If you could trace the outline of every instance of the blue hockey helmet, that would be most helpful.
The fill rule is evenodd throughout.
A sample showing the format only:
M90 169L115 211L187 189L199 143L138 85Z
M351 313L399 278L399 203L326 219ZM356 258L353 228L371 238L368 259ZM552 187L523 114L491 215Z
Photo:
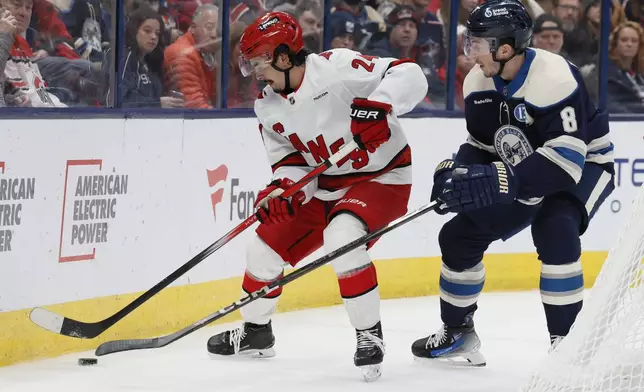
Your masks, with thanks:
M500 46L507 44L514 48L516 54L522 53L529 45L531 40L533 23L531 18L523 4L518 0L489 0L477 6L470 14L467 21L467 31L464 38L464 51L467 56L472 57L491 52L496 61L496 51Z

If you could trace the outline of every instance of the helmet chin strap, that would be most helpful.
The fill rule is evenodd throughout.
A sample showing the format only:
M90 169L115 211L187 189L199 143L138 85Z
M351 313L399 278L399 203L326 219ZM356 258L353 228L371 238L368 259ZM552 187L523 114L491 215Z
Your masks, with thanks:
M279 68L275 65L274 61L271 65L274 69L284 74L285 82L285 88L280 92L288 95L294 91L295 90L291 87L290 78L290 70L294 68L293 62L291 62L291 66L288 68L284 70Z
M510 58L503 60L501 60L497 59L496 55L496 51L492 53L493 59L494 61L499 63L500 65L499 72L498 70L497 75L501 77L502 74L506 63L513 59L516 55L516 52L510 56Z

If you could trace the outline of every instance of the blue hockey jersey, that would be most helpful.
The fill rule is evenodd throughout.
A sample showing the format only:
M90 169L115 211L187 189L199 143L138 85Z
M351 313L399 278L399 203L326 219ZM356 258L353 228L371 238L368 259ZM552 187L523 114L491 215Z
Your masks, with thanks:
M478 65L471 70L464 81L465 115L469 137L457 153L455 160L463 164L486 163L501 160L512 167L519 182L518 200L528 204L537 203L543 197L556 192L572 189L579 181L585 164L590 162L602 165L606 171L613 173L613 145L610 140L607 114L597 109L588 95L583 79L578 69L562 57L543 50L530 48L526 50L525 60L514 80L507 82L497 76L486 78Z

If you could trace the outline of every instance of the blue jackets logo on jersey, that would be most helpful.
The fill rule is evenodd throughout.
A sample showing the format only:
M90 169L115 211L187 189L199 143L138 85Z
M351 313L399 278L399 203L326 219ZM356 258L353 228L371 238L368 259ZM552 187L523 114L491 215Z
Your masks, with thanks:
M514 110L514 115L516 119L520 122L525 123L527 117L525 104L521 103L522 104L517 105Z
M511 125L507 125L500 128L495 132L494 139L494 146L497 153L504 163L513 166L515 166L534 152L534 151L527 138L521 129Z

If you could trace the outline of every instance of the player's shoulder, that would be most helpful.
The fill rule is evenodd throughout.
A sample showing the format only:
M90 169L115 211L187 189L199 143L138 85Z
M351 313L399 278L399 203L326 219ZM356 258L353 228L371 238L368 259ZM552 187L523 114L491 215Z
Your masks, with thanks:
M371 56L360 53L360 52L344 48L333 49L318 54L313 54L308 56L306 60L311 59L311 62L316 63L323 66L330 65L338 69L355 67L355 59L371 60L379 57L377 56Z
M473 93L488 91L495 91L495 86L492 78L486 77L478 64L475 64L474 66L466 76L463 83L463 94L464 98L466 98Z
M526 87L524 99L528 104L538 108L545 108L559 103L568 99L576 93L580 85L573 71L569 62L561 56L544 50L538 49L530 48L534 55L526 77Z
M275 111L275 106L280 103L279 97L280 98L279 94L274 91L270 86L266 86L259 94L255 100L254 105L254 109L255 113L260 120L260 121L271 113Z

